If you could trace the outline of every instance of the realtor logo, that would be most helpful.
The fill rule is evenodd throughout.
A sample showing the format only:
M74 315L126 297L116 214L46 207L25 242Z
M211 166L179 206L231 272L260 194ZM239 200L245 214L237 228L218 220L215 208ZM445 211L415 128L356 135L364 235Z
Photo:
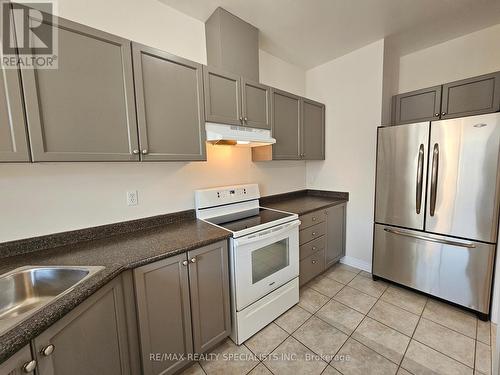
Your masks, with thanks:
M13 3L1 1L2 5L1 11L2 29L2 64L4 68L22 68L53 69L57 68L57 55L56 51L57 43L57 29L54 24L55 18L52 16L53 12L53 2L19 3Z

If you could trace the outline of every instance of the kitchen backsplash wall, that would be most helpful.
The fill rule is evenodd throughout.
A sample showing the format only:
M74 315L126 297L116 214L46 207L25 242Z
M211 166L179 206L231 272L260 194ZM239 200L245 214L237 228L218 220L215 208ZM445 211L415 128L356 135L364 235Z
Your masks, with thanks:
M207 162L175 163L73 163L0 164L0 189L2 213L0 220L0 242L127 220L194 208L194 189L242 183L259 183L263 195L273 194L305 188L305 161L287 161L255 163L251 161L250 149L227 146L207 146ZM126 206L127 191L138 191L138 206Z
M250 149L224 146L207 146L207 162L139 163L70 163L0 164L0 195L2 199L0 225L0 242L144 217L194 208L194 193L195 189L231 184L256 182L260 184L262 194L272 194L305 188L305 161L252 163ZM201 63L206 63L204 23L183 14L155 0L142 0L140 4L133 0L90 0L83 2L79 0L59 0L55 12L60 16L164 50ZM305 71L264 52L260 52L260 75L263 82L301 95L305 95ZM138 190L138 206L126 206L126 192Z

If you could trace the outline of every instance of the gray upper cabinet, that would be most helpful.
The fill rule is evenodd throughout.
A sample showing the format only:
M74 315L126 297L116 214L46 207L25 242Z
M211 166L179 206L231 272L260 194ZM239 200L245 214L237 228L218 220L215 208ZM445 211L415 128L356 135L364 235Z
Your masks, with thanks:
M302 150L302 157L306 160L325 160L325 105L305 98L302 101Z
M327 220L327 242L325 254L325 264L327 268L337 262L345 253L345 238L346 204L342 204L331 207L326 210Z
M227 242L221 242L188 252L189 268L189 279L191 303L194 350L197 353L203 353L230 335L231 329L228 255Z
M395 107L393 123L396 124L401 124L435 120L439 118L441 107L441 85L414 91L398 95L396 95L393 104Z
M53 24L43 23L38 29L58 28L58 69L25 69L21 71L33 161L116 161L139 160L137 130L133 86L132 63L130 42L125 39L63 19L59 18ZM38 19L30 19L31 22L38 23Z
M32 359L31 351L29 345L26 345L12 356L4 362L0 364L0 375L19 375L33 373L37 363L36 360Z
M242 105L244 125L249 127L267 129L271 130L271 88L262 84L250 81L244 78L241 79L242 97Z
M441 117L443 119L495 112L500 110L500 72L489 74L467 79L445 84L443 87Z
M259 81L259 64L258 43L259 33L258 29L234 15L219 7L214 12L205 23L207 55L208 65L221 68L237 75L242 76L257 82Z
M205 116L207 121L234 125L243 125L243 118L241 102L240 87L241 83L240 76L221 70L217 68L203 66L204 78Z
M15 69L3 69L2 67L0 77L0 161L7 162L21 162L30 160L29 154L25 120L22 103L22 97L20 83L19 71Z
M0 66L0 162L25 162L30 160L25 118L24 114L20 78L20 73L18 69L6 69ZM13 21L11 24L12 32L14 31Z
M82 304L54 324L33 340L34 351L37 357L37 375L64 375L68 374L77 375L99 374L116 375L132 374L129 359L127 326L123 290L120 276L103 287Z
M301 98L296 95L279 90L273 88L272 93L272 113L273 117L272 124L272 132L273 136L276 140L276 144L272 145L273 159L278 160L282 159L286 160L301 159Z
M187 262L185 253L143 266L134 270L139 328L141 346L143 373L147 375L171 374L177 371L188 363L187 358L166 358L160 361L154 361L150 359L150 353L175 353L179 354L192 353L192 338L189 287Z
M394 96L392 100L392 114L393 118L392 123L396 125L399 124L412 123L476 115L500 111L500 72L492 73L444 84L442 85L414 91Z
M204 120L203 85L203 78L202 65L137 43L133 43L133 57L137 112L141 155L142 160L156 160L160 161L179 160L185 161L198 160L206 160Z

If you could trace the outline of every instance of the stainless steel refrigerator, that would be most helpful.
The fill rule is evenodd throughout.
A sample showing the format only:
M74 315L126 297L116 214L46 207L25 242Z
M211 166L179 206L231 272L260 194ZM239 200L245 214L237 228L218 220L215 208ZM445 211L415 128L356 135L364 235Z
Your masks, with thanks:
M481 319L487 319L489 312L496 244L497 240L500 184L499 169L500 113L490 114L454 119L378 128L374 239L373 256L373 275L387 279L477 311Z

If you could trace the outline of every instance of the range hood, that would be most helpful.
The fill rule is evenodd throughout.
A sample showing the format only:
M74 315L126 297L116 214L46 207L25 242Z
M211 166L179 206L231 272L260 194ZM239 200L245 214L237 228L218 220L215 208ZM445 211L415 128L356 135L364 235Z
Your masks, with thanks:
M212 144L223 145L231 145L251 147L255 147L269 145L276 143L276 139L272 138L270 130L252 128L248 127L222 124L207 122L205 123L206 130L206 141Z

